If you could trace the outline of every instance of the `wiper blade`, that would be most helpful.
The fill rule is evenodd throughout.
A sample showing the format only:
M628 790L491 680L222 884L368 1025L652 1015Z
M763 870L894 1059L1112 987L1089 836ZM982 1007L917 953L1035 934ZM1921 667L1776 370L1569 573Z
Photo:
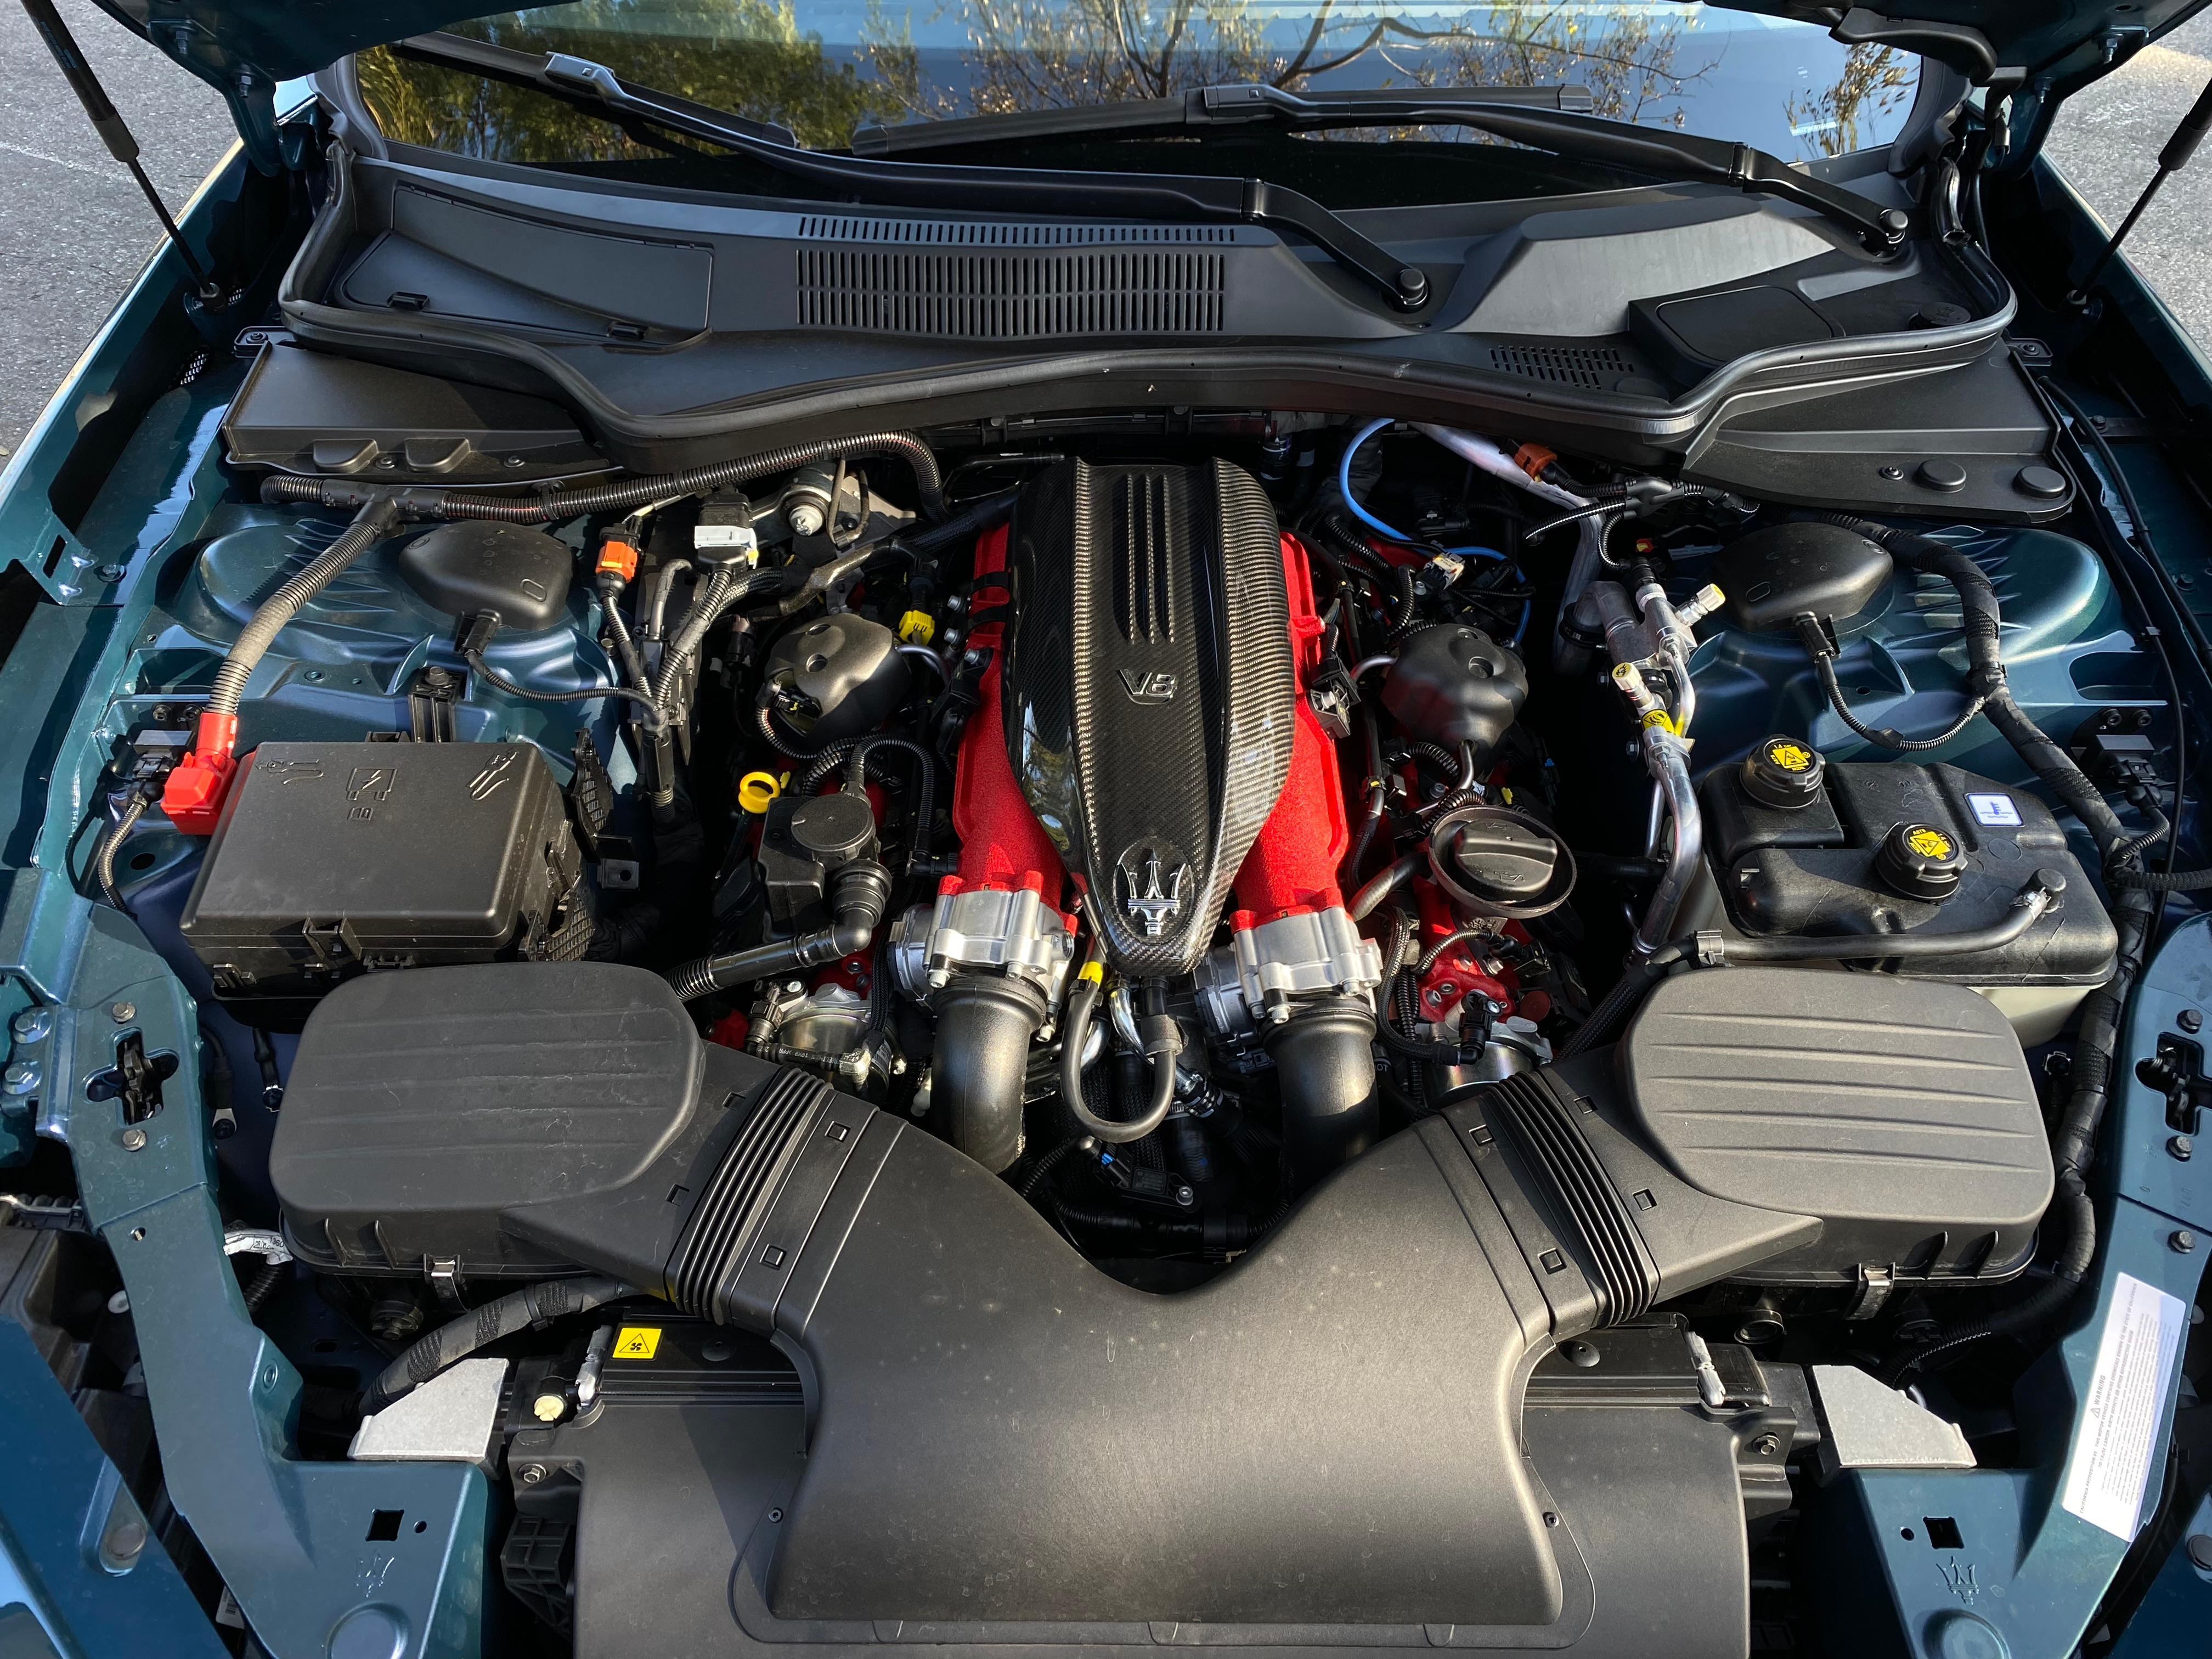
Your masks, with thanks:
M1290 131L1424 125L1463 125L1575 159L1605 162L1660 178L1719 183L1792 201L1854 231L1876 249L1887 250L1902 240L1909 223L1905 214L1797 172L1775 156L1747 145L1588 115L1589 94L1581 87L1362 91L1308 97L1261 83L1196 88L1181 97L858 129L854 136L854 152L878 155L982 143L1091 133L1122 136L1226 131L1264 125Z
M399 45L419 57L538 85L555 95L692 137L741 155L777 172L834 190L849 201L878 205L1091 218L1253 225L1295 232L1378 289L1401 309L1419 309L1429 298L1428 277L1417 266L1401 261L1321 204L1297 192L1258 179L1038 170L921 164L823 153L800 149L788 132L625 82L602 64L563 54L532 54L441 33L408 38Z
M1443 124L1435 112L1474 105L1586 112L1594 106L1590 93L1580 84L1534 87L1477 87L1427 90L1413 94L1397 89L1352 90L1319 98L1299 98L1260 84L1233 84L1192 89L1179 96L910 122L891 126L867 125L855 129L851 143L855 155L883 155L923 149L1091 135L1121 137L1178 134L1197 130L1267 126L1302 131Z

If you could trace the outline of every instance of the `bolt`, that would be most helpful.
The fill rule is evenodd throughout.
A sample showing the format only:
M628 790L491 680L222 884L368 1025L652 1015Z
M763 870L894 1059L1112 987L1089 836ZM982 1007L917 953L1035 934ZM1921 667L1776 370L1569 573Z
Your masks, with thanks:
M131 1519L121 1522L108 1533L104 1541L106 1551L112 1558L118 1560L131 1560L142 1553L146 1539L146 1529L142 1522Z
M1778 1437L1771 1433L1760 1435L1753 1443L1751 1449L1754 1455L1763 1457L1772 1457L1781 1449Z
M129 1313L131 1306L127 1291L119 1290L111 1295L106 1304L107 1311L112 1315L118 1316Z
M2177 1161L2188 1162L2193 1155L2193 1141L2188 1135L2178 1134L2170 1138L2166 1146L2169 1152Z
M40 1068L34 1063L26 1060L9 1062L0 1074L0 1089L11 1095L22 1096L34 1091L40 1085L41 1079Z
M137 1017L137 1010L134 1004L128 1001L119 1001L111 1006L111 1015L114 1022L118 1024L128 1024Z
M2169 1237L2170 1247L2177 1253L2185 1255L2193 1253L2197 1243L2197 1237L2193 1231L2185 1229L2176 1231Z
M510 469L519 469L526 465L526 459L519 455L512 455L505 459L504 465Z
M15 1016L12 1023L12 1030L17 1040L28 1044L42 1041L52 1031L53 1021L51 1011L44 1006L24 1009Z
M1176 1200L1179 1205L1188 1206L1194 1200L1194 1191L1188 1185L1177 1187L1175 1194Z
M398 465L398 458L391 455L380 455L374 464L379 470L396 470Z
M767 1513L767 1518L770 1523L780 1523L783 1517L783 1511L779 1508L771 1508Z
M100 565L95 569L95 575L103 584L112 584L121 581L127 573L127 568L122 564L111 562Z
M2193 1035L2200 1031L2203 1024L2203 1016L2201 1011L2194 1008L2182 1010L2177 1018L2177 1024L2184 1032Z
M1560 1516L1556 1512L1547 1511L1543 1514L1543 1522L1547 1528L1556 1528L1560 1523Z
M124 1131L120 1138L122 1145L125 1151L133 1152L143 1149L148 1141L147 1133L142 1128L134 1127Z
M547 1471L543 1465L532 1463L525 1465L519 1472L519 1477L525 1485L536 1485L545 1478Z
M1893 481L1900 480L1904 477L1902 468L1893 465L1881 466L1878 475L1886 480Z

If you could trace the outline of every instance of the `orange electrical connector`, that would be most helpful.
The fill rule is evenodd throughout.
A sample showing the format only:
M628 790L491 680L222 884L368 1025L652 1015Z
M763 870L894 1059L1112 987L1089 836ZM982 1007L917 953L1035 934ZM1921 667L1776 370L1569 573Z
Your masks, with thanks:
M1545 471L1558 460L1556 451L1538 444L1524 443L1516 452L1512 459L1516 465L1533 479L1540 480Z
M611 532L602 542L596 567L597 574L614 573L626 583L635 578L639 564L639 553L635 547Z

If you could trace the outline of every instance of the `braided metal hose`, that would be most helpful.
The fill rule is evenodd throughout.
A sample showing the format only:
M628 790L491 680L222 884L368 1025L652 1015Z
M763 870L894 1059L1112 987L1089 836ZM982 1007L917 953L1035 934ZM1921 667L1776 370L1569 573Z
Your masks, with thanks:
M906 461L913 471L924 515L933 520L944 516L941 476L933 453L918 436L906 432L884 431L784 447L720 464L571 491L552 491L529 500L458 492L403 491L409 513L428 518L489 520L520 524L536 524L632 506L665 497L693 495L833 457L864 454L892 454ZM260 492L264 501L312 501L330 507L352 504L371 487L342 478L278 475L264 479Z

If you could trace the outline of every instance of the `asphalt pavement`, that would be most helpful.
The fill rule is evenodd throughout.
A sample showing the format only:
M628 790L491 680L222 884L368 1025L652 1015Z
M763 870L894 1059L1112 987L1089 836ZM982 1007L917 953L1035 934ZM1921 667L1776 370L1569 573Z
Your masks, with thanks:
M123 168L106 155L20 8L0 0L0 458L15 446L152 251L159 236L143 200ZM2208 11L2068 105L2050 146L2060 166L2109 223L2117 224L2150 175L2159 148L2212 73L2212 13ZM112 100L139 137L148 173L173 206L181 204L234 142L226 108L213 90L82 0L57 2ZM2129 253L2202 344L2212 350L2212 147L2168 185L2128 243Z

